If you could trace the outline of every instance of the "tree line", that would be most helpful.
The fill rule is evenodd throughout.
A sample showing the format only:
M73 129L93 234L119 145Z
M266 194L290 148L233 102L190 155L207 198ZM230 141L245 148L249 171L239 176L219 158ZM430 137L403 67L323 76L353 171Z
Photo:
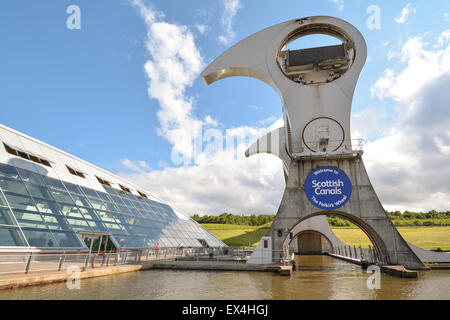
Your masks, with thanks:
M426 226L431 225L450 225L450 211L440 212L434 210L426 212L416 212L406 211L402 212L398 211L388 212L387 213L395 225L422 225ZM237 225L260 226L273 222L275 215L266 214L260 215L237 215L229 213L223 213L220 215L206 215L200 216L196 214L192 216L195 221L202 224L228 224ZM354 225L351 222L342 218L334 216L329 216L328 220L331 226L340 227L350 227Z
M203 224L227 224L240 225L257 226L261 226L270 223L274 220L275 215L256 215L254 214L245 216L243 215L236 215L229 213L222 213L221 215L217 216L212 215L208 215L200 216L196 214L191 217L197 222Z

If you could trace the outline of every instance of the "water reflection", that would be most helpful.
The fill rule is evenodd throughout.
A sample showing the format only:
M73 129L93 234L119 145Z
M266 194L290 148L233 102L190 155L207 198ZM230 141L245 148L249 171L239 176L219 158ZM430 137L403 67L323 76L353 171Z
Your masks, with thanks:
M276 274L263 272L215 272L193 271L153 270L82 280L80 290L68 290L65 283L54 284L0 291L0 299L187 299L318 299L322 300L327 299L450 299L450 270L437 270L420 272L418 279L401 279L381 274L381 290L369 290L366 285L367 278L371 276L359 267L327 256L296 256L296 263L299 268L291 277L282 277Z

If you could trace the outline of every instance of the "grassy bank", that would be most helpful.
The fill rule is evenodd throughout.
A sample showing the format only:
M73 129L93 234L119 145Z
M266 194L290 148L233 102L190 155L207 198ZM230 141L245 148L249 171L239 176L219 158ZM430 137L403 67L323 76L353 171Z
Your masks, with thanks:
M226 224L202 224L203 226L229 246L256 246L262 236L266 235L270 227L270 224L258 227ZM407 241L415 245L428 250L433 250L440 248L445 251L450 250L450 226L434 227L398 227L399 232ZM371 242L364 233L358 228L333 228L334 232L339 239L345 243L352 245L367 247Z
M271 225L255 226L232 225L228 224L203 224L201 225L229 246L235 247L242 246L256 246L261 238L266 235Z

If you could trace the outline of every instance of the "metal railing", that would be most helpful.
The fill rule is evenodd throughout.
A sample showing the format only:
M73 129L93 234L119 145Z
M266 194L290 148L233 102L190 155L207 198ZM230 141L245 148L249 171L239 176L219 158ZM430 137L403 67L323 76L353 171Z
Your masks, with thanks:
M346 139L344 140L329 140L329 144L327 146L326 151L320 150L313 151L305 146L299 144L293 146L294 150L298 150L297 152L293 152L290 156L296 158L318 157L322 156L327 157L343 157L351 155L354 156L360 154L362 154L364 145L364 139ZM319 141L306 141L305 143L308 145L315 145L319 143ZM332 151L336 149L339 150Z
M131 265L154 261L171 260L183 257L196 257L197 259L224 254L224 251L234 252L234 249L224 248L165 248L161 249L149 248L144 249L136 249L112 251L100 252L67 251L39 252L6 252L0 253L0 275L9 274L15 274L37 272L57 272L62 271L69 266L77 266L83 271L90 269L112 266L123 265ZM235 252L239 252L243 256L245 251L243 248Z
M176 261L189 261L201 263L232 264L243 264L247 263L255 248L249 247L227 247L225 248L218 248L202 250L202 249L186 254L182 257L177 257ZM292 249L287 247L282 250L265 250L256 257L252 256L252 264L270 265L274 264L281 265L290 265L294 259L294 253Z
M334 255L350 259L357 260L361 262L366 262L370 264L386 264L388 261L386 255L376 248L369 245L369 249L364 249L360 245L357 249L356 245L352 247L348 245L343 245L339 246L331 246L330 253Z
M203 263L245 264L253 252L254 248L248 247L192 248L170 248L158 249L152 248L99 252L66 251L40 252L8 252L0 253L0 275L11 274L25 274L43 272L57 272L66 271L68 267L76 266L82 272L87 270L112 266L142 264L160 261L169 261L178 262L187 261ZM262 264L282 264L287 265L291 263L293 259L293 252L288 248L277 251L268 251L268 261Z

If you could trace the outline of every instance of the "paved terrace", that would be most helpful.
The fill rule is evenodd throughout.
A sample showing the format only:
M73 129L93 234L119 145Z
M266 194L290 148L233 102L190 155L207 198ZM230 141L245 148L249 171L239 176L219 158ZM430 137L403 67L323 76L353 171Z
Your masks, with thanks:
M50 254L12 254L1 256L0 269L0 289L7 289L49 283L62 282L74 277L78 273L81 279L111 275L142 270L157 269L197 270L220 271L263 271L276 272L282 275L291 275L291 266L273 265L249 265L245 263L248 257L248 251L231 249L225 255L222 249L197 250L193 249L168 249L159 251L150 250L144 251L125 251L102 254L77 253L69 254L54 253Z

